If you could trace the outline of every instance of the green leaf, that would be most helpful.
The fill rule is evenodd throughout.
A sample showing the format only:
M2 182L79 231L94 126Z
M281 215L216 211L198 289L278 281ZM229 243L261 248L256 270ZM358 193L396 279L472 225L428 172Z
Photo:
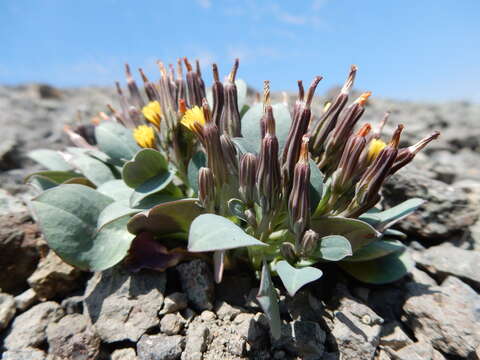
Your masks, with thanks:
M128 230L134 234L138 234L144 231L148 231L157 234L170 234L182 232L187 233L192 222L195 218L203 213L203 209L197 205L197 199L182 199L157 205L149 210L138 214L132 217L128 224Z
M132 194L130 200L130 206L135 207L142 201L146 198L163 190L172 182L174 176L174 172L167 172L150 179L143 184L136 188Z
M187 168L189 185L194 191L196 196L197 193L198 195L198 174L201 167L205 167L206 165L206 157L204 152L203 151L199 151L193 156L188 165L188 170Z
M323 275L322 271L316 268L312 267L308 267L296 268L292 266L285 260L282 260L277 263L275 268L287 291L292 298L298 290L305 285L309 283L317 280Z
M76 155L70 160L74 167L80 172L95 185L98 186L108 181L114 180L115 177L110 168L105 164L99 160L91 157L87 155Z
M258 154L259 149L257 148L257 144L252 142L245 138L241 137L236 137L232 139L232 140L236 147L240 155L246 154L247 153Z
M29 176L28 183L31 185L39 191L42 192L54 187L55 187L59 184L46 177L39 175Z
M396 237L396 238L405 239L407 238L407 234L395 229L387 229L383 232L383 236Z
M95 135L98 147L112 159L118 161L123 161L130 160L140 148L136 143L133 137L132 130L128 129L121 125L112 121L104 121L95 127Z
M310 204L311 212L314 213L323 195L323 186L324 176L314 161L311 158L309 162L311 175L310 176L309 192L310 194Z
M161 174L168 172L168 162L161 153L153 149L143 149L136 153L133 159L124 165L122 175L124 182L130 187L135 189L151 179Z
M250 246L268 246L266 244L249 235L242 229L227 218L213 214L203 214L196 218L192 223L190 229L188 241L188 250L191 252L204 252L220 250L224 250Z
M389 209L383 211L363 214L360 219L370 224L381 231L386 229L409 215L419 208L421 205L425 203L425 200L418 198L412 198L397 205Z
M245 216L245 204L241 200L233 198L228 201L228 207L231 214L244 221L248 221L247 220Z
M82 175L72 171L52 171L48 170L50 171L42 171L33 173L28 176L25 180L25 182L29 182L31 178L37 177L41 177L45 179L47 179L54 183L59 184L76 177L81 177Z
M254 144L255 153L259 152L261 142L260 121L263 116L263 103L257 103L250 108L241 119L242 136L247 139L248 142ZM276 125L276 135L278 139L280 151L284 147L291 123L291 116L287 105L283 103L279 103L272 106Z
M264 261L262 266L261 279L259 290L257 294L257 299L265 314L269 322L270 326L270 330L273 338L278 340L281 335L281 323L279 307L278 301L277 294L272 281L270 273L269 267L265 261Z
M100 271L108 268L116 264L124 258L128 251L133 236L126 231L128 218L124 217L105 226L101 231L97 232L97 220L102 210L112 203L112 199L88 187L74 184L57 186L41 194L32 201L32 209L48 244L64 261L79 268Z
M318 233L322 237L333 235L341 235L348 239L351 245L353 252L379 238L382 235L370 225L365 222L355 219L336 217L324 217L317 219L312 219L311 224L311 228Z
M366 283L375 284L387 284L398 280L410 272L414 266L414 262L410 257L407 251L397 252L370 261L358 262L345 262L339 263L342 269L358 280Z
M350 262L367 261L375 259L381 257L386 256L392 253L404 251L406 247L402 243L398 241L393 241L379 240L369 244L358 250L350 257L344 260Z
M104 183L97 188L97 191L105 195L110 197L116 201L124 202L124 204L128 204L131 195L133 190L125 184L123 180L116 179Z
M317 257L325 260L332 261L338 261L346 257L352 255L352 248L350 242L346 237L339 235L330 235L322 238L319 246L317 254L313 255L313 257Z
M49 170L58 171L68 171L72 170L72 166L60 155L58 151L51 150L45 149L40 149L31 151L26 155L35 161Z

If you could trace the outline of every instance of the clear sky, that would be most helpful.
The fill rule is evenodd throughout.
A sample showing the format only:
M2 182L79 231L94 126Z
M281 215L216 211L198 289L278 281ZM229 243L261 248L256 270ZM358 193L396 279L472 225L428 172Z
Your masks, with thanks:
M374 95L404 99L435 100L465 99L480 102L480 0L317 0L299 1L221 0L0 0L0 83L14 84L36 81L61 86L94 85L111 85L117 79L123 79L123 64L128 61L134 68L143 67L152 79L157 77L155 61L173 62L179 55L200 59L206 74L212 62L217 62L223 75L227 73L235 56L241 58L239 76L259 90L264 79L271 80L273 90L294 90L298 79L308 82L317 74L325 77L321 91L343 81L351 63L359 66L358 88L373 91Z

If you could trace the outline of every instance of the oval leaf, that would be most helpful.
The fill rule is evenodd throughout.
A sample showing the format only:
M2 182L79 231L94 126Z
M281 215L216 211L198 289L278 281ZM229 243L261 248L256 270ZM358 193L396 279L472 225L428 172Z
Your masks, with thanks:
M116 179L110 168L105 164L99 160L91 157L87 155L75 155L70 161L75 168L94 184L98 186L108 181L114 180Z
M95 127L95 135L98 147L112 159L118 161L123 161L130 160L140 148L136 143L133 137L132 131L117 123L110 121L104 121Z
M66 160L62 157L58 151L51 150L47 149L40 149L31 151L26 155L35 161L49 170L58 171L67 171L72 170L72 166L66 162Z
M205 167L206 165L206 157L204 152L203 151L199 151L193 156L188 165L188 170L187 168L189 185L194 191L196 195L198 192L198 174L201 167Z
M249 235L242 229L228 219L214 214L203 214L196 218L192 223L190 229L188 241L188 250L191 252L204 252L220 250L224 250L250 246L268 246L266 244Z
M277 263L275 268L287 291L292 298L298 290L305 285L311 282L318 280L323 274L321 270L313 267L308 267L296 268L292 266L286 261L282 260Z
M401 242L397 241L392 241L378 240L367 245L356 251L354 255L344 260L350 262L367 261L371 260L388 255L392 253L404 251L406 247Z
M338 261L342 259L347 256L352 256L352 248L349 240L343 236L339 235L330 235L322 238L318 250L317 254L319 258L326 260L333 261Z
M122 176L125 183L132 188L136 188L147 182L149 180L161 174L168 172L168 162L161 153L153 149L142 149L136 154L132 160L127 162L123 167Z
M375 284L387 284L398 280L410 272L414 266L414 262L410 257L407 251L397 252L370 261L358 262L343 262L339 264L343 270L344 270L356 279L366 283Z
M107 269L122 260L126 254L133 236L126 231L127 218L122 218L107 225L101 231L97 233L97 219L103 209L112 203L112 199L88 187L75 184L70 184L59 186L43 193L32 201L32 209L48 244L64 261L79 268L97 271Z
M311 222L311 228L318 233L322 237L333 235L340 235L346 237L350 242L353 252L379 238L382 235L370 225L360 220L340 217L326 217L318 219L313 219Z

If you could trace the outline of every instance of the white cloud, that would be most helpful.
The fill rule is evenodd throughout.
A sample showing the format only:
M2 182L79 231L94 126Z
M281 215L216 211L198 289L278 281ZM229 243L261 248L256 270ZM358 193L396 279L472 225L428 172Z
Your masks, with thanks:
M207 9L211 7L212 5L212 4L211 0L196 0L197 4L203 8Z

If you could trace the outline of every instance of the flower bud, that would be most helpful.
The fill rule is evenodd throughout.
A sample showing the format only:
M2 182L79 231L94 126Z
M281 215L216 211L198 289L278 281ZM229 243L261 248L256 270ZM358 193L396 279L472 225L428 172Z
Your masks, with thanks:
M320 238L319 234L313 230L309 229L304 234L301 243L301 247L300 251L301 255L307 257L309 256L317 249Z
M285 242L281 244L280 248L280 252L284 258L286 260L290 263L294 263L296 262L298 258L296 254L294 245L289 242Z
M214 212L215 202L215 184L214 180L213 173L210 169L206 167L202 167L199 171L198 176L198 190L199 200L203 208L204 208L209 212Z
M187 87L186 82L183 77L183 74L182 59L178 59L177 62L177 77L175 80L176 90L175 99L177 103L178 103L180 99L186 99L187 97Z
M186 57L184 57L185 66L187 70L186 79L187 88L188 102L190 107L197 106L202 106L202 99L206 96L202 93L202 89L201 87L202 81L199 77L198 73L193 70L192 66Z
M150 102L157 102L160 100L160 96L157 89L154 84L149 81L144 72L140 67L139 71L141 76L144 83L144 89L146 94L149 101Z
M328 136L335 127L338 119L339 115L345 106L348 100L349 94L354 82L357 70L356 66L352 64L349 75L339 94L332 103L330 103L320 118L316 121L311 130L312 137L310 144L311 151L314 156L320 156L325 149L326 141Z
M256 156L251 153L247 153L242 156L240 161L239 182L239 191L242 198L244 202L248 205L252 205L255 200L256 182L257 160Z
M135 81L132 76L129 65L127 63L125 66L126 75L127 79L127 83L132 103L133 101L134 105L140 109L144 107L146 105L145 104Z
M260 201L264 213L270 213L274 210L278 203L281 184L280 166L278 157L279 145L275 133L275 121L273 115L273 111L271 106L267 106L266 113L266 132L262 142L258 161L257 184Z
M220 130L221 127L221 118L224 105L224 91L223 84L220 82L219 77L218 69L216 64L212 64L213 72L213 79L212 90L213 104L212 117L215 123Z
M300 157L296 165L294 170L292 190L291 190L288 203L288 209L291 229L297 237L302 236L305 230L309 226L310 218L310 196L309 192L310 178L310 172L308 146L308 137L304 136L302 139L302 143Z
M237 151L230 137L223 133L220 137L221 146L224 158L225 158L226 164L230 178L236 178L238 175L238 164Z
M221 120L221 129L222 133L226 133L231 137L241 137L241 126L240 115L238 107L237 92L237 88L235 82L236 73L238 69L239 63L238 59L236 59L232 70L227 80L224 85L224 98L225 102L222 113Z

